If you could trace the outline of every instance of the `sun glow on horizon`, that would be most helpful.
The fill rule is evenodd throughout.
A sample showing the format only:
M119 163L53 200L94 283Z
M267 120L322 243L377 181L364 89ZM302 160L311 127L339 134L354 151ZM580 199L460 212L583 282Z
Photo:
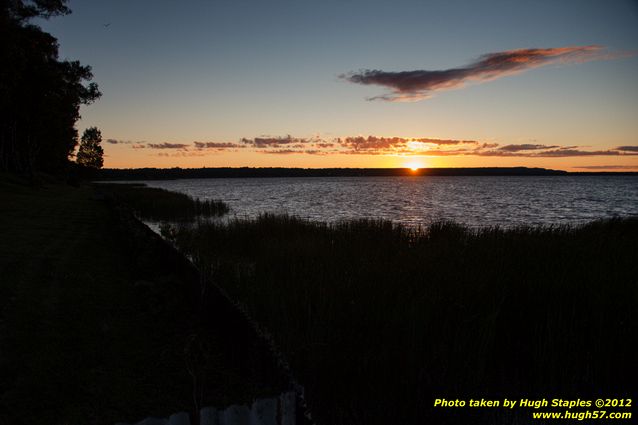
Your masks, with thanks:
M412 161L412 162L407 163L406 162L405 167L410 169L413 172L415 172L422 168L423 168L423 164L419 163L421 162L416 162Z

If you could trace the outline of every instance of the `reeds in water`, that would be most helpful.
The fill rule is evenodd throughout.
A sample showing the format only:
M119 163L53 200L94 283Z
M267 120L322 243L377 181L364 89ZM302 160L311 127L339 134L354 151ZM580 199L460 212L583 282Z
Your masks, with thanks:
M132 209L141 219L156 221L191 221L198 217L221 217L230 211L227 204L220 200L201 200L182 193L174 192L159 188L153 188L140 184L100 184L95 185L101 190Z
M623 394L636 384L635 357L630 341L636 342L638 287L638 219L600 221L578 226L499 228L470 229L456 223L440 222L423 229L406 228L386 221L360 220L329 224L312 222L288 216L264 215L256 219L177 227L170 233L175 245L210 273L210 278L247 307L253 317L272 333L304 386L314 414L320 424L473 423L488 421L497 411L460 411L458 416L432 408L434 398L577 397L606 393ZM528 412L521 410L522 420L528 421Z

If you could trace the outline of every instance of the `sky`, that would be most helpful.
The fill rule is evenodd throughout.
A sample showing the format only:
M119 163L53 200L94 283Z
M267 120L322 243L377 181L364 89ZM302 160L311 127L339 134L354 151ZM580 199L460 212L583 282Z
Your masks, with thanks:
M638 2L630 0L493 1L223 0L109 0L70 0L71 15L36 22L59 39L61 57L90 65L103 96L94 104L82 107L78 130L97 125L103 136L106 168L157 167L467 167L524 166L580 171L638 170Z

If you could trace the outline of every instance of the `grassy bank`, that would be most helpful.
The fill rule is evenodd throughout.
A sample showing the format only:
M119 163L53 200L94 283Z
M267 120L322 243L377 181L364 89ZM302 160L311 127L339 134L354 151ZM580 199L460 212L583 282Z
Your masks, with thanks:
M638 324L636 307L638 300L638 219L600 221L577 227L495 229L472 230L450 223L439 223L422 230L409 229L381 221L356 221L329 225L283 216L263 216L259 219L181 226L171 234L177 246L189 255L235 298L245 304L253 317L271 331L303 384L319 424L358 424L483 423L492 411L444 411L432 409L433 398L554 398L574 398L612 394L628 396L636 388L635 347ZM530 421L529 411L519 410L525 424Z
M208 299L214 307L209 314L200 315L200 278L184 260L149 231L88 187L74 188L49 182L38 188L27 187L19 178L0 179L0 362L0 425L59 423L95 424L134 423L148 416L166 416L178 411L193 411L196 404L222 407L231 403L248 402L257 396L278 394L282 388L273 367L263 355L263 349L242 326L225 301L210 292Z
M147 187L142 184L120 184L98 183L94 185L98 191L110 197L132 209L140 219L156 221L191 221L199 217L219 217L229 212L229 206L220 200L201 200L181 193L169 191L164 189Z

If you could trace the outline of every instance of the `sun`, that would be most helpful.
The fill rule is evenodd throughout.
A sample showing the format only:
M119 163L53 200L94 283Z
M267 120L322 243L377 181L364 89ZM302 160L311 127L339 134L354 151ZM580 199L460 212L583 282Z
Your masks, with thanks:
M422 164L415 162L411 162L404 165L408 168L413 172L415 172L422 168Z

